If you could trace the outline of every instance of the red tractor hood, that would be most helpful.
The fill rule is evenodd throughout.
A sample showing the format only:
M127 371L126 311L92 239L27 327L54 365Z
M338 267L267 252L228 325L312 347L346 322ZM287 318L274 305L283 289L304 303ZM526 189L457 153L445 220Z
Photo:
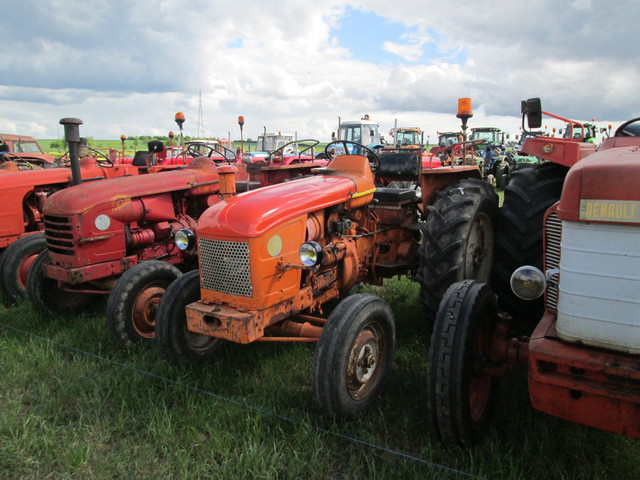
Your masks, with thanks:
M588 221L610 223L640 224L640 137L613 137L604 141L597 152L581 160L570 169L564 185L558 211L559 218L571 221Z
M65 216L83 213L96 206L111 203L115 205L133 198L183 190L187 190L202 184L207 184L211 194L218 191L218 174L216 168L212 165L190 165L184 168L134 176L114 178L106 181L94 182L89 181L58 192L49 197L43 209L44 213L48 215L60 215Z
M218 203L206 210L198 222L198 234L210 238L233 237L247 238L260 236L274 226L303 214L346 202L357 192L356 183L348 177L334 176L316 176L266 187L254 191L239 195Z

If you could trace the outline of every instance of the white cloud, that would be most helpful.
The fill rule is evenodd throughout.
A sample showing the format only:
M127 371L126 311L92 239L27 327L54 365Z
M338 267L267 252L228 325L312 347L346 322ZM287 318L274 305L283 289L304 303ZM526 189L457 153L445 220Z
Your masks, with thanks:
M462 8L459 3L410 0L350 2L351 9L372 12L408 27L406 33L383 43L383 50L398 56L398 63L380 65L364 62L340 45L334 29L348 5L344 2L244 1L232 3L196 0L186 3L175 0L126 2L116 0L87 3L81 0L21 1L4 8L0 30L3 40L3 60L0 67L0 130L55 137L59 134L58 119L72 115L83 119L82 133L97 138L165 132L176 128L172 115L182 110L188 118L184 130L193 135L196 131L201 90L205 131L212 136L238 132L237 115L246 116L245 132L254 137L266 128L299 132L301 136L328 138L339 117L359 118L365 112L382 121L384 131L399 117L431 131L457 128L459 122L454 116L457 97L472 96L476 113L471 122L503 124L512 131L517 130L520 99L541 95L545 110L582 120L595 118L620 122L640 113L634 93L640 63L635 48L636 26L640 5L634 0L620 0L613 9L609 4L578 0L567 3L539 0L525 4L504 0L479 0L470 8ZM353 35L373 36L375 32L365 31Z

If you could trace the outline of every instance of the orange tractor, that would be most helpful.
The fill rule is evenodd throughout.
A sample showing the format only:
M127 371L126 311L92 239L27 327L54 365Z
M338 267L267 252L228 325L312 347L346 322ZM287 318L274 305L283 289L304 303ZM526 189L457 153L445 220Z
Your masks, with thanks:
M497 197L489 185L482 181L477 167L466 165L423 169L420 152L380 154L361 144L340 140L326 146L325 155L331 162L308 177L225 198L208 209L198 220L198 238L184 248L198 250L199 268L178 278L166 289L156 316L156 342L162 354L171 361L211 357L223 342L317 342L313 366L313 388L318 405L327 415L354 415L369 405L381 389L390 370L395 346L395 323L389 304L374 294L348 294L360 281L379 285L383 279L402 274L410 274L421 282L421 298L432 316L447 286L463 278L488 279L493 257L494 224L497 216ZM412 189L376 187L376 177L388 181L416 181L421 185L421 197ZM327 301L344 297L326 320L317 316ZM470 105L462 114L464 123L471 116Z
M511 216L521 211L518 223L531 223L522 230L537 234L540 250L532 262L513 266L509 282L515 297L497 304L494 290L484 282L466 280L452 285L445 294L436 317L429 356L427 387L429 420L433 429L446 443L468 445L479 441L487 427L498 380L518 364L527 364L529 395L533 407L554 416L612 432L640 437L640 143L640 117L622 124L612 137L605 140L596 152L592 144L567 138L533 137L526 140L522 150L547 160L541 166L516 172L507 189L504 207ZM539 128L543 113L558 118L541 110L539 98L523 102L523 126L525 115L531 128ZM539 314L537 324L529 337L512 335L520 315L529 319L527 305ZM527 216L522 208L525 199L532 210ZM498 239L502 229L514 227L509 222L499 225ZM542 298L541 311L530 303ZM513 244L511 249L530 248L523 244Z

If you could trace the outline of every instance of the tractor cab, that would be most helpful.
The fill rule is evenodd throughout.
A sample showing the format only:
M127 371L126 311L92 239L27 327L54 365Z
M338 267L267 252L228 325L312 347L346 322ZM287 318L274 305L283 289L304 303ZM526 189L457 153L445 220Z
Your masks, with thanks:
M361 120L345 121L340 123L337 132L332 132L332 141L342 140L352 142L364 145L371 149L375 149L384 147L379 132L379 124L371 120L369 116L365 115Z
M291 145L294 140L294 135L290 134L274 133L265 133L259 136L256 143L255 151L247 151L243 153L242 158L243 163L254 163L260 161L266 161L270 154L288 145L290 145L288 149L283 149L283 155L294 153L294 147Z

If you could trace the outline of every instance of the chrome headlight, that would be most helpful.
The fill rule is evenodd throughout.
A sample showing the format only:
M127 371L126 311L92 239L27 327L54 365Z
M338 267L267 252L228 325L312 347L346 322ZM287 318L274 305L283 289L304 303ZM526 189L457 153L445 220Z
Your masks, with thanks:
M174 238L174 242L179 250L184 251L192 248L195 244L195 234L191 230L187 229L182 229L175 233Z
M513 292L517 297L526 300L533 300L541 296L545 291L547 282L544 273L536 267L530 266L522 266L513 272L510 281L510 285Z
M323 255L323 250L321 245L314 241L309 241L302 244L299 248L299 256L300 260L304 266L308 267L312 267L317 265L321 263Z

